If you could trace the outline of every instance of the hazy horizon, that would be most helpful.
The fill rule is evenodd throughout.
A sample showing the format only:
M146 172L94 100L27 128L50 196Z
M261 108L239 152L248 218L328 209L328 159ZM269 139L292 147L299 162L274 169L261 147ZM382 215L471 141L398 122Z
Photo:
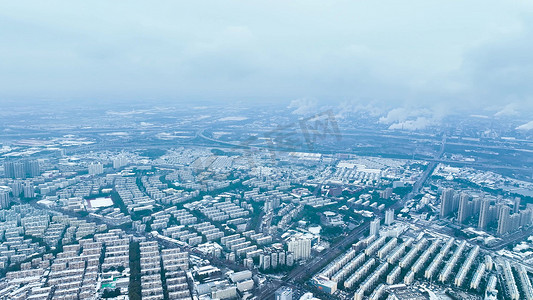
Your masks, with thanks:
M188 3L164 1L156 6L135 0L126 4L97 1L91 3L22 1L0 4L0 35L3 41L0 80L0 101L5 103L64 102L87 104L114 101L125 103L219 102L278 103L291 107L331 105L352 110L370 106L382 108L429 111L432 119L458 111L475 111L492 116L515 116L533 111L533 89L532 52L533 4L524 0L505 3L494 1L443 1L435 2L415 1L408 5L391 1L376 3L341 1L325 2L315 1L271 2L207 1Z

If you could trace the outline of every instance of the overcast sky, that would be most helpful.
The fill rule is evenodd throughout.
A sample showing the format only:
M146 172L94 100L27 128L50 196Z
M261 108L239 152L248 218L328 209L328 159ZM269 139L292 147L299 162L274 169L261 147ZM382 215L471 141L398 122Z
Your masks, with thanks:
M308 99L362 104L370 102L409 107L431 107L437 110L448 110L456 108L488 108L504 114L533 107L533 1L446 0L442 1L413 0L407 1L322 0L242 1L18 1L1 1L0 8L0 101L14 100L117 99L125 100L190 99L230 101L235 99L252 101Z

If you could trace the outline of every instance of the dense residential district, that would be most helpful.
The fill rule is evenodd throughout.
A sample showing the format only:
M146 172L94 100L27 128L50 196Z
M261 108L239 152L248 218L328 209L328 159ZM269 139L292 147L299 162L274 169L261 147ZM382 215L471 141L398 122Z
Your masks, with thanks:
M532 275L533 271L533 185L527 174L511 174L473 164L468 156L457 154L452 146L469 142L450 135L428 136L431 154L392 155L296 149L232 146L226 133L199 130L189 134L189 139L198 142L170 144L168 135L157 134L159 140L168 144L149 147L137 144L137 137L120 142L124 133L109 131L101 134L120 141L98 146L103 142L86 135L66 134L56 137L16 137L0 146L0 299L143 299L147 300L166 299L373 299L486 299L533 299ZM422 149L425 137L414 136Z
M0 190L0 268L3 278L0 284L0 297L4 299L192 299L253 299L273 297L277 299L433 299L441 294L457 299L533 299L533 289L530 279L533 237L531 233L533 207L522 203L519 195L512 198L492 195L489 186L500 178L495 174L455 168L441 164L432 167L428 162L343 155L326 155L290 152L276 158L276 165L266 156L256 156L252 165L246 154L222 153L210 148L181 148L170 150L154 159L127 152L95 152L84 155L63 154L57 159L23 160L5 160ZM423 180L424 184L414 198L411 188ZM528 185L524 182L512 182L517 185Z

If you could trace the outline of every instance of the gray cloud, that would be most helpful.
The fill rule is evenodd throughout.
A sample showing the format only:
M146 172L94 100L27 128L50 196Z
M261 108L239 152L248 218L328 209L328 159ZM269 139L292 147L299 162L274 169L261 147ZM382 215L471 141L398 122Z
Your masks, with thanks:
M317 112L318 106L316 99L313 99L302 98L298 99L292 100L287 108L291 110L292 110L292 114L299 115L309 115Z
M530 122L523 124L517 127L516 130L520 130L524 131L533 130L533 121L530 121Z
M533 69L532 6L529 1L515 1L512 5L499 1L412 1L408 4L390 0L378 3L363 1L211 1L160 1L156 4L142 1L115 2L103 1L78 2L70 1L4 1L0 6L0 56L0 99L144 99L271 100L314 99L329 104L339 102L345 111L365 109L369 102L387 112L396 106L430 110L432 120L453 110L487 107L495 114L511 103L517 107L531 107ZM424 123L419 115L397 121L413 121L415 125Z
M438 124L441 121L442 115L430 109L419 109L399 107L391 110L386 114L379 119L379 123L391 125L387 128L397 130L395 129L404 130L419 130L427 128L429 126Z
M508 104L500 110L493 115L497 117L508 116L514 116L519 114L519 111L520 107L515 103L510 103Z
M424 129L429 126L435 124L434 120L426 118L427 117L417 117L416 119L412 120L407 120L396 123L393 124L389 126L389 129L393 129L408 130L412 131L415 130L419 130Z

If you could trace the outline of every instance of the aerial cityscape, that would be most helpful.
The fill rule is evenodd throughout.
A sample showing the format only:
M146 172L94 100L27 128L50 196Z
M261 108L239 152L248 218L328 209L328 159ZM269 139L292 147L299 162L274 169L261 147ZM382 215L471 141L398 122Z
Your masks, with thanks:
M532 133L514 130L503 120L490 131L458 123L438 131L434 128L412 132L389 129L376 118L359 125L359 117L341 118L333 109L302 117L280 110L238 104L225 106L136 107L130 110L100 107L82 113L66 108L59 114L56 109L33 109L23 106L2 112L2 178L0 182L1 259L1 296L7 299L245 299L432 299L532 299L531 276L533 260L533 232Z
M510 3L477 0L467 3L415 0L411 3L348 1L160 1L92 1L15 1L0 4L0 280L0 300L110 299L123 300L221 299L266 300L533 300L533 37L533 6L527 0Z

